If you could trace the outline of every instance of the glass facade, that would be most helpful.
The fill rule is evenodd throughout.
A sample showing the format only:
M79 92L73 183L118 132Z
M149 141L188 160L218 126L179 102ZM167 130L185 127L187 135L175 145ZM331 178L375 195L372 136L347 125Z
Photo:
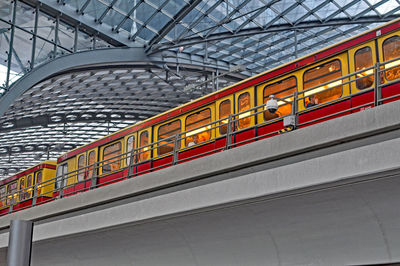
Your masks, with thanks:
M61 16L55 17L47 14L38 7L33 7L19 1L4 1L1 3L0 16L0 96L10 84L37 66L47 62L55 58L78 51L108 47L112 47L112 45L100 40L94 35L89 35L83 31L84 26L80 25L71 25L62 21Z

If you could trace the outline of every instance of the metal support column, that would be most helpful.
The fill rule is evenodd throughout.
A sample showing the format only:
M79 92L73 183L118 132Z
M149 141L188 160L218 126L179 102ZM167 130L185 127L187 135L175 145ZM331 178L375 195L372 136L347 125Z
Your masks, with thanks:
M10 38L8 55L7 64L7 70L6 81L5 85L6 89L8 89L10 80L10 76L12 56L14 38L15 30L16 12L17 5L17 1L14 1L13 4L13 12L11 28L11 34Z
M294 36L295 44L294 42L295 50L295 57L297 60L298 56L298 42L297 35L297 31L295 28L294 32Z
M57 13L56 20L55 33L54 38L53 55L54 56L53 59L57 57L56 54L57 56L57 44L59 43L58 36L59 27L60 17L59 19L60 15L58 14Z
M7 266L30 266L31 256L32 239L33 231L33 221L16 220L12 220L10 227L9 239L7 259Z
M73 49L74 53L76 53L78 48L78 37L79 25L77 25L75 26L74 39L74 45Z
M37 5L35 9L35 17L34 28L32 44L32 50L30 66L30 70L32 70L34 68L35 64L35 56L36 48L37 32L38 28L39 10L39 5Z
M374 73L374 105L377 106L381 104L381 97L382 99L380 84L380 64L378 63L375 64Z

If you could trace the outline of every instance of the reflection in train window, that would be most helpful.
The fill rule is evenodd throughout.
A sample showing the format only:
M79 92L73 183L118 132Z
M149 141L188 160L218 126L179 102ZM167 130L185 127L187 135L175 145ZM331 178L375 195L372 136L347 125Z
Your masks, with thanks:
M135 136L130 136L127 140L126 147L127 157L126 162L128 166L130 163L131 158L134 158L134 155L130 153L135 150ZM135 160L133 160L133 163L135 163Z
M384 41L383 46L383 50L384 60L385 62L395 58L400 57L400 37L398 36L394 36ZM385 71L385 73L387 80L392 80L396 79L400 77L400 67L394 67L400 65L400 59L394 61L387 64L385 64L385 69L390 68L392 69Z
M78 161L78 182L81 181L83 181L85 177L85 168L84 170L85 164L85 154L84 156L83 154L79 156Z
M211 125L206 125L211 122L211 111L209 108L204 110L197 112L186 117L185 130L190 131L186 133L186 137L185 146L191 146L209 140L211 137Z
M162 155L173 151L174 147L174 143L175 137L174 137L176 134L181 132L181 122L180 120L177 120L170 122L159 127L158 130L158 139L159 141L165 139L169 138L169 139L165 141L161 141L158 145L157 149L158 155Z
M37 173L36 176L37 190L37 194L38 196L42 194L41 188L42 188L44 184L42 184L43 180L42 179L42 171L41 171Z
M371 48L367 46L367 47L362 48L357 50L355 54L355 70L358 71L373 66L372 52ZM369 70L356 74L356 78L361 78L356 81L356 85L357 89L361 90L369 88L373 85L374 79L374 71L373 69L369 69Z
M19 194L19 200L21 201L25 199L25 179L24 177L20 179Z
M143 131L140 135L140 147L141 149L139 151L139 161L144 161L150 159L150 148L149 146L145 147L143 147L149 144L149 135L148 131Z
M5 206L6 202L6 190L5 186L2 186L0 189L0 207L1 207Z
M226 117L230 117L228 116L231 115L231 101L228 99L220 103L219 110L219 119L222 119ZM219 131L221 135L227 133L227 127L228 119L226 119L220 122L220 124Z
M296 77L293 76L282 80L265 86L263 93L264 104L270 99L270 95L274 95L274 96L279 98L283 98L287 101L292 101L294 97L285 98L285 97L292 95L296 92L297 88L297 82ZM283 101L278 101L279 109L273 114L268 111L264 111L264 120L267 121L278 117L285 116L291 114L291 104L287 103Z
M317 86L319 85L333 80L342 76L341 67L341 62L337 59L307 70L304 74L304 90L309 89L314 87L315 88L304 93L305 96L310 96L314 95L316 104L324 103L341 97L342 93L342 80L337 80L322 86ZM309 97L303 101L306 107L310 101Z
M238 98L238 111L239 113L249 109L251 108L250 101L250 94L248 92L241 94ZM238 124L238 128L241 129L245 128L250 126L251 120L251 116L250 118L251 112L249 111L239 115L235 119L239 118Z
M88 159L88 173L86 178L92 178L93 174L94 162L95 164L96 158L96 153L95 151L91 151L89 154Z
M117 142L115 143L110 145L104 148L103 153L103 161L104 159L102 170L103 168L103 173L107 173L120 169L121 161L120 162L121 146L121 142Z

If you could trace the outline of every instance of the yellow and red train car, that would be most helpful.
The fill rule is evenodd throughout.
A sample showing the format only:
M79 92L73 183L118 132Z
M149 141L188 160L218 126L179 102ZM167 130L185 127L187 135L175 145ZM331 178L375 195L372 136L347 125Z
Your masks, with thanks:
M53 197L54 181L56 169L56 161L45 161L18 173L4 180L0 181L0 214L4 214L15 211L27 208L33 205L40 204L48 200Z
M395 100L400 92L398 80L400 76L400 60L395 59L400 57L400 21L396 20L385 25L261 74L141 122L65 154L58 159L59 171L70 173L65 184L68 188L67 194L85 190L94 185L98 186L125 178L130 168L130 176L156 170L177 163L223 150L227 147L232 147L277 134L279 130L284 129L283 117L292 114L291 102L296 101L296 114L299 128L336 117L356 112L375 105ZM274 115L261 109L271 95L287 100L280 101L278 110ZM233 117L231 128L232 133L227 136L228 117ZM377 101L375 86L378 80L381 86L379 90L380 97ZM377 63L382 64L378 67L382 72L377 76L374 67ZM311 98L318 99L318 103L311 103ZM97 177L93 185L93 176Z
M68 196L83 191L176 164L275 135L281 130L285 129L284 118L291 116L295 118L295 127L299 128L351 113L399 99L400 91L400 20L396 20L382 26L258 75L136 124L66 153L58 158L54 197ZM264 110L265 104L272 95L279 100L277 112L273 113Z

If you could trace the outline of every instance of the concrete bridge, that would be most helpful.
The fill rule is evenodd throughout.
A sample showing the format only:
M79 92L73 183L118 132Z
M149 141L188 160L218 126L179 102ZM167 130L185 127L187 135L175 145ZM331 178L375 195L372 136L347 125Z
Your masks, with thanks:
M358 265L400 262L400 102L395 102L257 142L138 177L6 216L0 219L0 265L5 265L8 241L9 224L12 219L34 220L34 239L32 257L32 266L55 266L78 265L92 266L129 265L185 265Z

